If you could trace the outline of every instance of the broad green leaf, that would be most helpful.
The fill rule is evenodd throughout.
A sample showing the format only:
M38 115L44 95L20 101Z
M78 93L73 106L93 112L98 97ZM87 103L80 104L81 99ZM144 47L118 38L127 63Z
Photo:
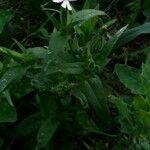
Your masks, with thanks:
M91 33L94 29L98 20L98 17L94 17L84 22L82 26L80 27L83 32L87 35Z
M27 117L17 124L17 126L16 126L14 131L15 137L25 136L34 132L39 129L42 122L41 117L42 116L38 113L34 113L36 114L33 114Z
M120 80L126 87L130 89L133 94L144 94L144 91L142 81L140 75L141 72L138 70L134 68L124 65L118 64L117 66L116 64L115 71Z
M127 27L126 25L125 27L124 27L118 31L115 35L108 40L109 41L105 43L107 44L105 44L100 52L96 58L96 62L101 66L104 66L105 63L105 66L108 58L108 57L112 51L115 47L118 41L121 36L125 31Z
M137 37L142 34L149 34L150 32L150 23L146 23L142 25L128 30L122 34L121 38L119 39L116 46L117 48L133 40Z
M0 78L0 93L3 92L4 89L14 80L23 76L25 73L27 69L28 68L20 67L14 67L16 68L12 68L7 71L6 70L6 74L5 72L2 78Z
M150 55L148 55L146 62L142 64L142 71L137 70L137 69L127 66L123 65L116 65L115 69L118 76L120 80L126 87L130 89L133 94L140 94L148 96L150 95Z
M17 119L17 114L15 108L9 104L6 100L0 100L0 123L11 122L15 122Z
M105 12L93 9L86 9L84 10L80 10L82 11L75 12L71 15L69 17L69 23L74 24L81 24L86 21L94 17L99 16L103 16L107 14Z
M12 17L13 16L11 12L9 11L0 9L0 34L1 34L6 23L8 23Z
M45 62L43 68L44 72L47 72L48 68L52 65L54 64L51 64L55 61L57 61L57 62L62 60L64 59L62 54L63 54L65 47L69 38L67 35L63 35L62 33L55 31L51 34L51 38L49 44L48 50L45 57Z
M46 147L46 146L53 136L59 125L60 124L56 121L49 119L45 120L44 120L39 130L37 137L38 146L39 148L43 148Z
M54 31L51 35L49 45L47 54L51 56L52 54L53 58L55 55L55 58L57 54L58 56L60 52L63 51L69 38L68 36L56 31Z

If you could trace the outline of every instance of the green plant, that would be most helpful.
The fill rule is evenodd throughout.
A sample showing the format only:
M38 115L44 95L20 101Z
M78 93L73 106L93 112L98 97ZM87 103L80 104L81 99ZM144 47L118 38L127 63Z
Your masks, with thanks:
M118 121L121 125L121 130L128 135L131 135L127 138L132 141L129 142L133 143L135 144L131 144L131 149L149 149L150 147L149 138L150 124L150 99L149 101L150 96L149 93L150 93L149 89L150 89L149 79L150 75L150 55L148 54L146 62L142 64L142 68L140 69L133 68L126 65L122 65L120 64L116 65L115 70L120 80L126 87L126 88L130 89L132 94L137 95L135 96L134 96L132 101L128 104L122 99L114 98L113 96L113 101L119 110L120 116L119 118L118 116ZM145 145L144 143L145 140Z
M149 58L143 66L143 72L133 70L128 67L120 65L116 66L118 76L124 77L121 80L128 88L132 90L133 94L140 94L141 96L136 96L131 104L126 104L121 98L115 97L109 97L112 92L105 83L103 79L103 75L106 71L109 63L113 54L122 46L133 40L138 36L142 34L150 33L150 23L146 23L132 29L127 29L127 26L123 27L114 34L109 28L114 24L115 20L111 20L105 12L95 9L84 9L80 11L73 10L71 13L62 8L58 11L50 13L51 9L47 9L45 4L41 9L46 10L46 14L53 26L53 31L49 32L45 26L40 27L40 31L48 42L46 46L25 48L19 41L15 40L19 50L12 50L12 48L0 47L0 54L3 56L0 65L0 147L2 150L9 149L37 149L43 149L47 150L52 149L72 150L89 149L117 149L125 144L128 149L128 143L132 143L134 148L134 142L137 140L142 143L137 144L138 148L146 148L142 146L144 142L148 145L147 135L145 136L146 131L149 126L149 108L145 108L148 103L149 84L145 82L149 76L147 69L149 65ZM136 134L135 138L129 138L135 135L135 130L129 127L136 124L138 127L143 125L142 131ZM138 79L138 83L134 84L125 78L131 77L132 73ZM119 110L117 116L117 122L112 112L115 104L115 110ZM1 29L11 20L9 18L3 21ZM138 84L145 85L144 90L139 88ZM83 8L90 7L87 0ZM143 104L139 103L139 99L143 99ZM126 133L129 137L126 143ZM120 139L121 135L125 136ZM132 115L134 112L134 118Z

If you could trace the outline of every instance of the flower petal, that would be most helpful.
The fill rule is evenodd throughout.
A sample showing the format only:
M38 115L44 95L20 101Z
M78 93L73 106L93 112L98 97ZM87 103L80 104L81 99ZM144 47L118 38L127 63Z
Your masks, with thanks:
M69 1L68 0L64 0L63 4L64 3L63 5L62 3L62 7L65 6L64 8L67 8L68 10L72 10L72 8Z
M68 10L72 10L72 8L68 0L67 2L67 6Z
M66 9L67 7L67 2L69 1L64 0L62 4L61 5L62 7Z
M51 0L55 3L60 3L64 1L65 0Z

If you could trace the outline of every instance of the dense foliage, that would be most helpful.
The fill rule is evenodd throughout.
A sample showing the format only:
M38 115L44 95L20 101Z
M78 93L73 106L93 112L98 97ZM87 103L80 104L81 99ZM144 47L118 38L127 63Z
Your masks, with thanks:
M106 150L150 150L150 56L149 52L150 48L150 0L86 0L71 2L72 10L70 11L60 6L60 4L54 3L50 0L30 0L22 1L12 0L2 0L0 3L0 150L14 150L18 149L25 150Z

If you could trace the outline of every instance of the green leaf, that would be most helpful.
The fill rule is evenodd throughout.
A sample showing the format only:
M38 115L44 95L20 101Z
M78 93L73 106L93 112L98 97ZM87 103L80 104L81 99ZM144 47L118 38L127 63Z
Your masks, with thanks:
M144 111L145 110L140 110L137 112L139 120L145 128L149 128L150 130L150 112Z
M106 96L107 94L103 87L102 83L99 77L98 76L94 76L96 77L91 78L89 83L90 83L91 86L96 96L98 101L101 108L99 109L101 109L101 113L103 113L103 116L100 117L103 118L104 123L105 122L109 122L110 120L110 114L107 101L107 97ZM107 118L107 121L104 119Z
M40 111L43 117L44 116L46 118L50 116L55 115L55 113L57 109L57 104L54 97L48 92L40 92L40 93L36 95L36 97L39 107Z
M50 74L60 72L66 74L79 74L83 72L84 70L82 66L83 66L83 63L79 62L74 62L76 63L71 63L57 64L56 65L54 64L50 65L48 69L47 74Z
M143 11L143 15L148 19L150 19L150 8L147 9Z
M15 39L13 39L16 44L20 49L21 50L23 51L21 52L25 52L26 48L18 41Z
M48 12L45 12L48 18L48 20L50 20L55 28L58 30L60 29L60 23L56 17L54 16L55 15Z
M89 82L87 81L85 81L80 85L79 86L80 89L85 96L88 102L91 107L96 113L97 116L104 126L105 125L109 125L110 121L110 116L108 107L107 102L106 95L101 82L99 78L96 76L92 78L91 78ZM107 120L105 119L106 117L107 119Z
M133 100L132 104L135 110L141 110L139 109L143 110L147 110L148 106L149 106L148 103L149 101L149 105L150 104L149 100L145 99L141 96L138 96L136 95Z
M10 91L11 95L17 98L21 98L29 94L34 91L34 88L31 84L31 80L26 78L25 78L20 81L22 82L17 82L17 86L12 86L10 89Z
M45 48L41 47L32 47L34 48L30 48L26 49L26 51L32 58L33 59L40 59L44 58L47 51Z
M124 65L119 64L115 66L115 71L120 80L126 87L130 89L133 94L144 94L144 91L141 78L140 75L141 72L138 70L132 67L131 67Z
M130 135L135 131L136 131L137 127L137 124L134 124L132 117L132 115L133 115L131 111L128 107L127 103L124 102L122 98L113 96L111 94L110 98L112 103L117 107L118 111L117 120L121 126L121 131L124 133L126 133Z
M53 66L52 62L53 63L55 61L59 62L60 61L64 59L62 53L63 55L64 51L66 45L69 38L68 36L56 31L55 31L51 34L51 38L49 44L48 50L46 54L45 59L44 58L45 62L43 68L44 72L48 72L47 71L49 67L50 66L52 65Z
M81 110L78 110L77 115L76 113L76 118L80 126L85 130L89 132L97 133L101 131L100 130L96 125L93 120L90 120L90 118L85 111Z
M82 26L80 27L83 32L88 35L89 34L93 31L95 27L98 20L98 17L94 17L84 22Z
M31 60L26 56L24 56L24 55L17 52L13 50L7 49L9 48L1 47L0 45L0 53L4 54L5 55L13 58L14 60L19 61L24 61Z
M92 4L91 0L87 0L84 2L83 11L85 9L89 9L92 5Z
M116 65L115 70L120 80L126 87L130 89L133 94L140 94L148 96L150 95L150 54L149 54L145 63L146 64L142 64L142 71L135 69L135 68L123 65Z
M63 51L69 38L68 36L56 31L54 31L51 35L51 39L50 40L47 54L51 56L52 54L53 57L59 55L59 52Z
M146 80L150 79L150 53L149 53L146 60L145 64L142 65L142 74L141 74L143 78L148 79Z
M144 88L145 94L145 95L150 96L150 54L148 54L145 64L142 64L142 71L141 76Z
M80 89L76 88L71 91L71 95L78 99L82 105L83 107L87 107L87 101L88 103L86 96L85 97L84 93L82 93Z
M95 95L93 90L90 85L87 81L85 81L80 85L79 86L79 87L82 92L83 94L84 92L84 94L87 99L89 104L92 108L93 109L95 110L97 114L101 114L101 107Z
M2 10L1 8L0 13L0 34L1 34L6 23L8 23L12 17L13 16L11 12L6 10Z
M56 121L49 119L45 120L44 120L40 129L39 130L37 137L38 147L40 148L44 148L46 146L53 136L59 125L60 124Z
M126 26L124 27L117 32L114 36L110 38L106 44L105 44L100 52L96 58L97 63L102 66L104 67L104 63L106 66L106 64L108 57L112 51L115 47L119 39L126 29L128 27Z
M6 99L11 106L14 106L14 104L13 104L11 96L9 91L7 90L3 92L4 98L6 98Z
M149 34L150 32L150 23L146 23L142 25L129 30L125 32L124 31L124 35L123 33L120 39L119 39L116 46L117 48L133 40L137 37L142 34Z
M78 110L76 114L76 119L78 122L79 126L80 126L84 129L80 129L84 132L87 131L89 133L94 133L98 134L112 137L116 135L114 135L108 134L102 131L104 130L97 126L97 125L90 117L86 112L82 110Z
M94 17L99 16L103 16L107 14L105 12L93 9L86 9L84 10L83 10L76 12L69 16L69 23L71 24L75 24L73 25L77 24L81 24L86 21Z
M23 76L25 73L27 69L28 68L18 67L14 67L16 68L12 68L7 71L0 80L0 93L3 92L4 89L14 80L18 78Z
M0 100L0 123L11 122L15 122L17 119L17 114L15 108L10 105L6 100Z

